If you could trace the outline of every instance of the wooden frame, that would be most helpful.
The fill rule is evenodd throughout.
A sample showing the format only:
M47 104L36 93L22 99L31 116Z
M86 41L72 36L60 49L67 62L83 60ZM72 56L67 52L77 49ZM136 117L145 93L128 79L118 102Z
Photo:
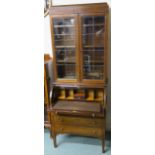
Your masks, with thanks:
M57 77L56 62L56 50L54 44L54 35L51 35L52 37L53 54L53 58L54 70L54 81L62 83L66 82L67 83L72 83L79 82L79 67L78 63L79 59L79 55L78 53L79 49L77 37L78 35L78 31L77 32L76 30L78 30L77 18L77 16L75 15L55 15L50 17L51 30L51 34L54 34L53 23L53 19L56 18L72 17L75 18L75 50L76 54L75 56L76 58L76 67L75 72L76 70L76 77L78 78L74 79L58 79Z
M51 36L52 40L53 52L54 78L54 82L52 84L53 88L53 92L51 96L50 112L52 128L51 126L52 137L54 142L54 147L57 147L56 140L56 136L59 134L64 134L66 133L79 135L90 136L99 138L102 142L102 152L104 152L105 142L105 133L106 125L105 127L106 117L107 93L107 66L108 44L108 14L109 8L107 3L100 3L96 4L73 5L67 6L57 6L51 7L50 12ZM103 42L104 51L103 54L104 56L102 64L102 58L99 63L104 65L103 72L104 76L103 80L97 79L83 79L83 62L82 29L82 16L104 16L104 25ZM57 78L56 57L56 49L54 45L54 31L53 18L63 18L65 17L71 17L75 18L75 35L76 65L76 71L77 79L63 79L61 80ZM65 95L75 88L72 95ZM92 109L92 104L95 106ZM102 48L98 50L103 50Z
M54 34L53 27L53 18L73 17L75 18L75 22L76 36L75 40L76 42L76 71L77 79L75 80L71 79L57 79L56 60L55 50L54 43L54 37L55 36L51 35L52 37L53 55L54 55L53 59L54 65L54 78L55 82L62 83L78 83L97 84L103 84L107 82L107 60L108 44L107 39L108 41L108 7L106 3L101 3L103 4L93 4L94 5L93 8L95 9L92 9L92 4L89 5L85 4L86 5L73 5L72 7L68 6L56 6L51 8L50 12L51 18L50 16L51 26L51 34ZM90 15L88 16L94 16L101 15L105 16L105 28L104 39L105 37L104 46L104 69L103 73L104 75L104 79L102 80L98 80L96 79L92 80L87 79L83 79L83 69L82 71L83 66L83 62L82 58L83 54L82 44L82 38L81 34L82 32L81 25L82 27L81 17L86 16ZM101 9L102 7L102 11Z
M82 39L82 25L83 25L81 20L83 19L80 17L89 16L104 16L106 18L105 21L105 28L104 37L105 39L103 40L104 44L104 68L103 67L104 79L102 80L96 80L92 79L94 80L85 79L83 78L83 74L82 70L83 66L83 61L81 61L81 82L84 83L88 83L88 84L92 83L96 84L98 83L102 84L106 83L107 75L107 57L108 47L106 46L108 42L107 43L108 38L107 40L108 34L107 36L108 32L108 25L107 25L108 23L107 12L105 13L85 13L79 16L80 36L80 45L79 43L80 49L80 56L82 59L83 55Z

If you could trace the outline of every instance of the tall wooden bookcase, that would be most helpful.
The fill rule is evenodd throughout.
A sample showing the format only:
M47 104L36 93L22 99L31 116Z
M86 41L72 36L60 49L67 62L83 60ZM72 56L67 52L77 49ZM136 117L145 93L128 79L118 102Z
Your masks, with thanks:
M50 12L50 20L52 41L53 53L53 59L54 81L52 85L51 105L50 106L52 127L51 128L52 136L54 141L54 145L56 148L56 135L65 133L96 137L102 140L103 151L104 151L105 129L106 98L107 98L106 90L107 82L107 65L108 43L108 17L109 9L107 3L100 3L96 4L75 5L65 6L55 6L51 7Z

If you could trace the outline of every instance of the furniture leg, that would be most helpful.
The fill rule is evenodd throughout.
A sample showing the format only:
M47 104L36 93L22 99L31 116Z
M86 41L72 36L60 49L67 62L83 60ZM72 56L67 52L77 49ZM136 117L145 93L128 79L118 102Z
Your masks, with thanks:
M54 133L53 136L54 148L58 147L57 146L56 141L56 135Z
M104 135L102 139L102 153L105 153L105 132Z
M102 140L102 153L105 153L105 140Z
M50 138L53 138L52 132L50 128Z

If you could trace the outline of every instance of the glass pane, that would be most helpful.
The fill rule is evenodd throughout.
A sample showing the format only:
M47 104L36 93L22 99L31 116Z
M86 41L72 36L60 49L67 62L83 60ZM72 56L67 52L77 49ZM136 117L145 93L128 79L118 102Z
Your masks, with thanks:
M69 18L67 17L63 18L54 18L54 22L53 20L54 26L54 41L56 56L57 74L58 79L75 79L76 77L76 63L75 54L76 56L75 49L75 19L72 17Z
M82 28L82 34L83 40L82 38L83 44L83 78L86 79L103 79L104 59L104 16L84 16L82 20L83 23Z
M72 64L67 63L63 64L57 64L57 66L58 78L73 79L75 78L75 64Z
M75 19L73 18L55 18L54 21L54 42L56 47L75 47Z
M95 16L94 19L95 24L101 24L101 26L104 22L104 16Z
M64 62L71 63L75 63L75 49L69 48L65 48L59 49L60 48L56 49L56 59L57 63L66 63Z

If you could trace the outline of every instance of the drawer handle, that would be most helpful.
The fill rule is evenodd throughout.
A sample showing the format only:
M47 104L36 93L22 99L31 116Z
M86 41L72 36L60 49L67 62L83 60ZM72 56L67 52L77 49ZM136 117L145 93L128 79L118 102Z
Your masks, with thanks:
M92 113L92 117L95 117L95 115L96 114Z
M73 113L77 113L77 111L75 110L72 111Z

